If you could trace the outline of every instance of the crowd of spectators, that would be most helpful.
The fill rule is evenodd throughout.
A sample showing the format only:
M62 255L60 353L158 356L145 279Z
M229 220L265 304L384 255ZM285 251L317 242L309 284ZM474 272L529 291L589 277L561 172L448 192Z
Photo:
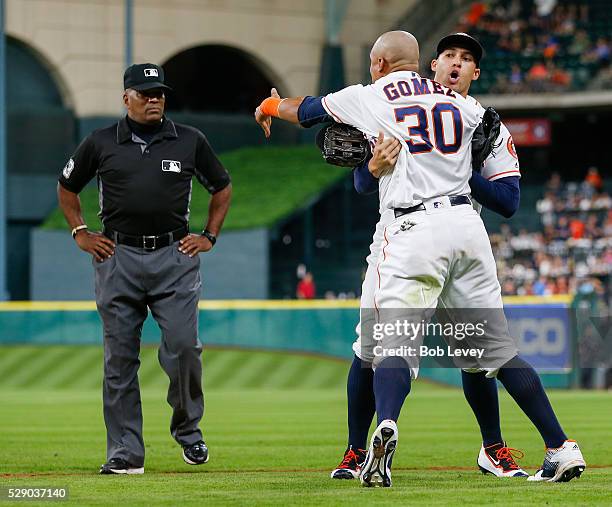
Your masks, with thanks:
M588 29L592 16L587 2L576 3L554 0L499 0L491 5L475 1L462 20L458 30L470 33L480 39L484 44L488 59L487 66L493 61L501 62L501 69L496 67L497 75L490 92L497 93L561 92L575 87L606 88L612 78L610 67L612 48L610 34L590 35ZM519 65L522 61L528 65Z
M511 64L509 74L497 74L496 81L489 91L492 93L523 93L562 92L570 89L572 85L572 74L563 68L557 65L551 60L545 61L537 60L530 68L527 72L523 72L518 64Z
M538 202L536 208L541 218L542 229L533 233L521 228L514 235L508 225L502 226L500 233L490 235L498 268L498 275L504 295L540 295L573 294L579 291L591 290L603 296L607 293L612 273L612 199L605 189L597 168L590 168L582 183L563 183L558 174L553 174L546 185L543 197Z

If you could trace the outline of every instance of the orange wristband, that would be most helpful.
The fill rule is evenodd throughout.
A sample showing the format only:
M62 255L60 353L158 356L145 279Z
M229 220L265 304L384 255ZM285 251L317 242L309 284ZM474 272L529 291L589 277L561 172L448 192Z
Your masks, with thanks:
M272 97L267 97L260 105L260 109L265 115L270 116L279 117L279 106L283 99Z

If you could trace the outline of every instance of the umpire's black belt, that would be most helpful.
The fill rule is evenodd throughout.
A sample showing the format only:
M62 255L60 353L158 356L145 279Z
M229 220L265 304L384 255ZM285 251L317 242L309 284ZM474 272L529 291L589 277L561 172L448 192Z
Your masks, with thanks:
M422 203L408 208L394 208L395 218L398 218L402 216L413 212L426 210L426 206ZM454 206L467 204L472 205L470 198L466 195L460 195L458 196L450 196L449 199L451 206Z
M128 235L109 229L104 228L104 235L118 244L141 248L152 251L164 247L168 246L188 235L188 226L183 227L160 235L144 235L142 236Z

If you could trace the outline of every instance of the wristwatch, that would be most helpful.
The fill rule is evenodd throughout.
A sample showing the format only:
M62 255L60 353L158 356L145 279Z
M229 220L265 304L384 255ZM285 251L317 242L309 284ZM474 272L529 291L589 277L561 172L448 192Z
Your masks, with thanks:
M214 246L217 240L216 236L206 229L200 234L203 236L207 238L211 243Z

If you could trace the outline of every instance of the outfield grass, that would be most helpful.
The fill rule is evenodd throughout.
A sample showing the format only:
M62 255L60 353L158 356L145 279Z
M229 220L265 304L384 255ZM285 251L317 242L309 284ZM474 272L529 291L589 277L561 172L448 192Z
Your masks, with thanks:
M345 444L345 379L348 363L311 357L247 351L205 351L206 411L202 427L212 455L209 464L191 468L182 462L179 449L168 434L170 410L165 401L166 380L156 360L155 349L143 350L141 376L147 457L145 476L97 476L97 468L104 460L105 437L101 409L101 350L93 347L0 347L0 486L69 486L71 497L67 505L340 505L346 502L362 502L366 505L548 504L555 505L609 505L612 501L612 458L610 454L611 394L600 392L551 392L552 401L568 433L580 442L589 467L582 478L566 484L535 484L520 480L501 480L480 475L474 464L480 441L473 417L459 390L417 382L404 408L399 427L400 440L394 464L394 487L389 490L359 488L356 481L331 481L328 474L341 455ZM500 393L504 435L509 444L526 452L521 464L533 472L543 459L543 445L534 429L505 393Z
M323 161L320 151L313 146L275 147L245 148L219 155L221 160L230 173L233 184L232 204L224 225L224 230L240 229L269 226L307 203L327 187L348 174L347 169L327 164ZM98 216L99 206L97 188L89 186L80 195L85 222L93 229L101 227ZM194 181L191 205L191 222L196 230L207 215L209 195L200 184ZM48 229L65 229L66 225L63 215L58 207L47 219L41 227Z

